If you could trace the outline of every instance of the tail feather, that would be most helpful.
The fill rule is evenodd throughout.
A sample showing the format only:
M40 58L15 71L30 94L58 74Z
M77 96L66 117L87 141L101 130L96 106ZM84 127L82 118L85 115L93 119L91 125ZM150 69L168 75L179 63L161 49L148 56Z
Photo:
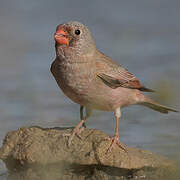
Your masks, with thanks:
M176 112L180 112L172 108L159 104L153 101L148 101L150 102L142 102L141 104L154 110L162 113L166 113L166 115L169 111Z

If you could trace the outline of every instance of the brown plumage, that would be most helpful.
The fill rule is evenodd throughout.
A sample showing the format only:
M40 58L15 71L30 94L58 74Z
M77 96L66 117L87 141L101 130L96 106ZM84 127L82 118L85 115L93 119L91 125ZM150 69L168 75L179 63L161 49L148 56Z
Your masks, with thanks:
M147 88L141 85L141 84L137 78L127 70L118 64L110 58L96 49L94 41L88 28L79 22L67 22L69 23L62 24L57 27L54 37L56 42L55 46L56 48L56 58L51 67L51 71L57 83L64 93L66 95L76 103L80 104L81 121L75 128L69 138L68 145L70 145L74 135L78 135L83 129L84 122L90 114L91 110L95 109L107 111L114 111L116 119L116 129L115 136L111 140L111 144L108 151L116 144L125 150L125 146L120 143L118 133L118 124L121 113L120 109L126 106L137 104L145 106L162 113L168 113L168 111L178 112L176 110L159 104L155 102L143 94L142 91L149 92L153 92L153 90ZM83 107L86 107L86 116L83 115Z

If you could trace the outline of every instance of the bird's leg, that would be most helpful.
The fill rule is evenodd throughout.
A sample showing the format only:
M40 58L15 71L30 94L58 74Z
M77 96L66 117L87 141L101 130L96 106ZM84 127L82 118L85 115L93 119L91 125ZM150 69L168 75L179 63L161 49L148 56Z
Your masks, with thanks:
M69 137L68 142L68 147L70 146L75 135L81 139L82 139L80 135L80 134L85 128L85 121L90 115L91 111L90 109L86 107L86 116L83 116L83 108L85 107L81 106L80 109L80 116L81 120L73 130L72 133L67 134L63 134L63 136L67 136Z
M84 106L80 105L80 118L81 120L85 118L82 117L84 117L83 112ZM81 125L85 128L86 128L86 126L85 122Z
M120 108L117 108L115 111L116 124L115 133L114 137L110 138L108 138L111 142L111 143L108 149L107 148L107 152L111 152L111 151L114 146L115 145L117 144L120 148L127 152L126 147L126 146L119 141L119 120L121 116L121 113Z

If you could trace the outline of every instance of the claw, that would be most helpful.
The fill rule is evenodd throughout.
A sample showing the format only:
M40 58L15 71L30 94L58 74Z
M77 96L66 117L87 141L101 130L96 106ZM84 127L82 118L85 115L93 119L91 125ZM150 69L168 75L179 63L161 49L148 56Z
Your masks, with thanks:
M108 148L106 153L108 153L112 151L112 149L116 143L119 147L119 148L123 149L126 153L127 151L126 145L122 144L119 140L119 138L116 134L115 136L111 138L109 137L105 138L105 140L110 140L111 142L110 146L108 147L110 148Z
M80 134L85 128L80 126L84 123L84 120L83 120L73 129L72 133L65 133L61 135L64 137L69 137L67 144L69 148L72 143L72 139L73 141L74 136L76 136L80 139L82 140L82 138Z

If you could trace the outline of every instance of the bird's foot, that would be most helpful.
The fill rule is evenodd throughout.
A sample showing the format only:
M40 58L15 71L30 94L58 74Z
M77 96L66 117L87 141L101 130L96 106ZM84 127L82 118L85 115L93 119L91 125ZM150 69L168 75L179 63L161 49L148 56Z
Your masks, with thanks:
M73 129L72 133L63 133L62 136L65 137L69 137L67 144L69 148L71 144L74 137L76 136L80 139L82 139L81 135L79 134L86 128L83 126L84 120L81 120L79 124Z
M126 153L127 151L126 145L122 144L119 140L119 136L117 135L113 136L115 137L109 137L105 139L111 141L111 143L108 149L107 148L107 153L111 152L113 147L117 144L119 148L123 149Z

